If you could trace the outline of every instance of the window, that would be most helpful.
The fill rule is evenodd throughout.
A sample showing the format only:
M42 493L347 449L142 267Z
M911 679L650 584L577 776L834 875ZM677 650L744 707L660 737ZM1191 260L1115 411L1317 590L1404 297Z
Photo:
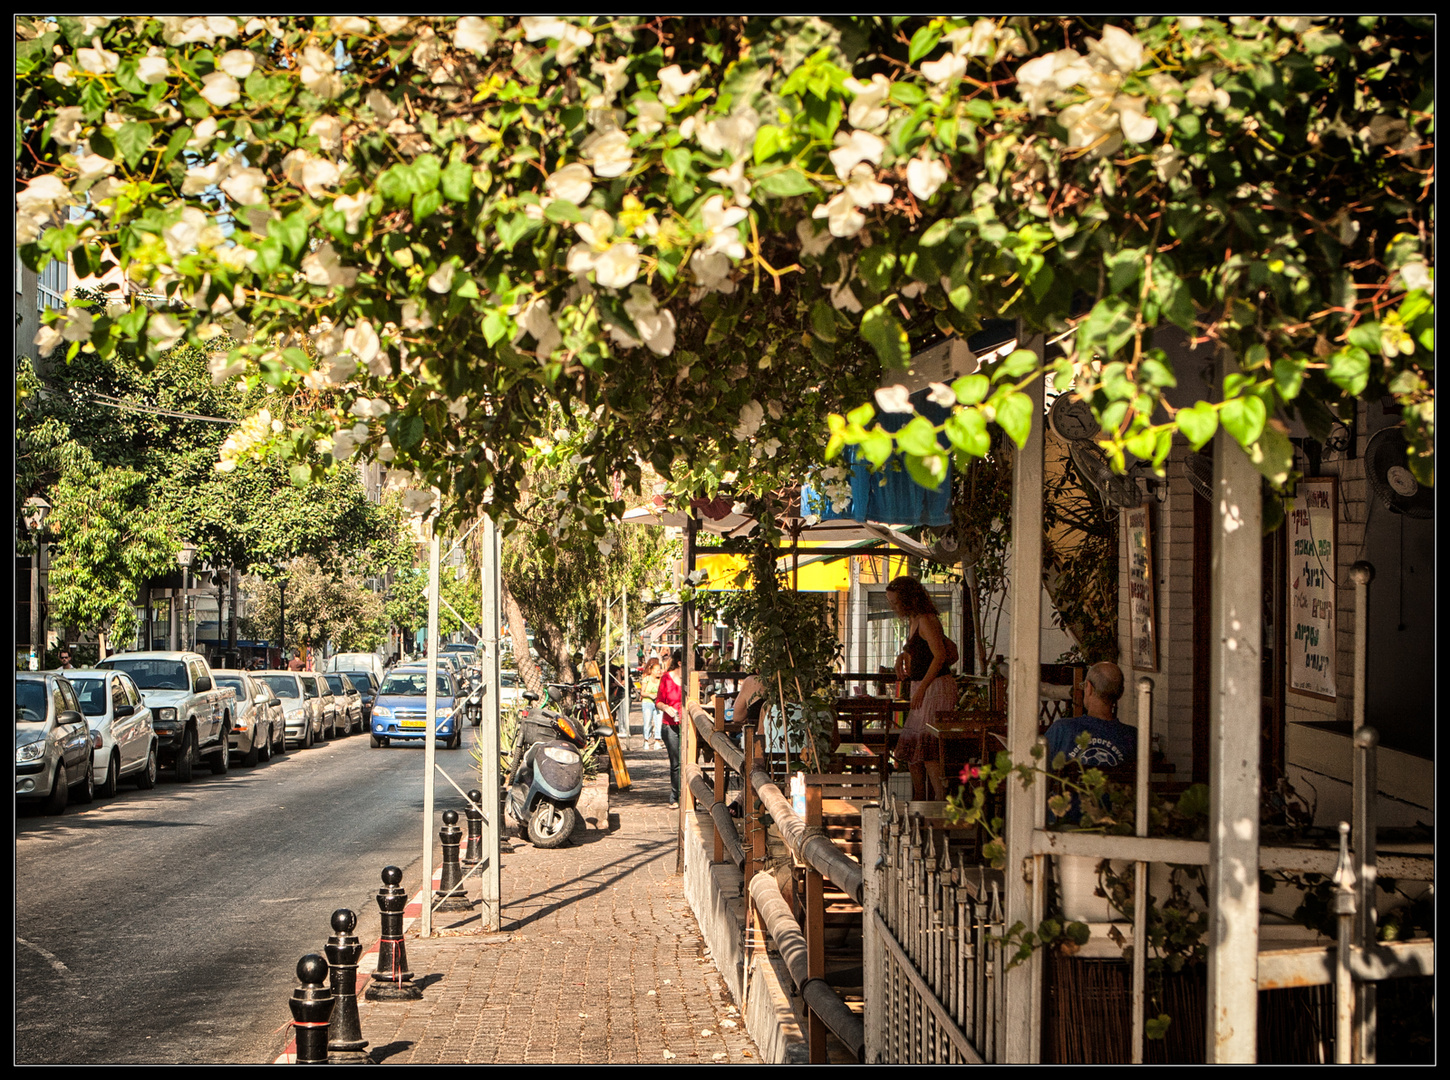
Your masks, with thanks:
M38 275L37 300L37 311L44 311L48 309L62 309L66 306L63 296L68 287L68 269L65 263L52 259Z

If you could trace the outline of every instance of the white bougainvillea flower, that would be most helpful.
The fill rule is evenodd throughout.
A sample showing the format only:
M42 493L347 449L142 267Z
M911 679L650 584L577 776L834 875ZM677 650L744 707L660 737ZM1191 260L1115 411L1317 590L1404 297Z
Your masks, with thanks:
M760 125L760 116L755 109L747 105L736 109L729 117L710 121L702 125L697 125L697 139L703 149L712 154L727 153L734 159L740 159L753 149L754 141Z
M921 64L922 74L937 87L944 88L959 82L965 73L967 65L967 58L954 52L948 52L944 57L934 61L926 61Z
M745 256L746 250L740 238L737 226L749 216L745 210L737 206L726 207L722 196L714 195L707 200L701 210L705 233L702 249L708 254L722 253L737 261Z
M839 177L843 179L848 177L857 164L866 161L879 166L886 147L885 141L871 132L855 130L849 133L837 132L835 139L836 148L828 155Z
M172 315L163 313L153 313L148 320L146 328L147 336L155 349L160 352L164 352L174 347L184 335L184 329L178 320Z
M929 386L928 400L941 407L952 407L956 405L956 395L949 386L938 382L931 382Z
M224 71L215 71L203 78L203 87L199 94L216 108L226 108L241 99L240 86L236 79Z
M597 254L590 244L581 241L572 246L566 256L566 270L577 277L582 277L593 270Z
M708 174L708 178L730 188L737 206L743 208L749 207L753 202L750 193L752 184L744 175L745 160L741 158L736 160L727 168L716 169Z
M459 49L469 51L481 56L487 53L497 36L497 31L478 16L464 16L458 20L454 30L453 45Z
M1152 166L1159 179L1166 182L1180 173L1183 167L1183 162L1181 152L1170 143L1165 143L1154 150L1152 157Z
M50 126L50 137L62 146L74 146L81 139L81 121L85 119L85 110L77 105L63 105L55 111L55 117Z
M1230 105L1230 97L1226 90L1214 86L1212 73L1203 73L1193 80L1186 91L1185 96L1187 103L1197 109L1205 109L1211 105L1221 111Z
M626 72L630 58L626 53L610 63L597 59L591 62L590 72L602 80L602 90L599 96L599 104L592 107L602 107L612 104L618 93L628 85L628 76Z
M175 46L196 42L212 45L219 38L235 37L237 33L236 19L225 16L206 16L178 17L174 16L161 18L164 29L163 38L169 44Z
M801 245L801 257L817 257L825 253L828 249L833 238L829 230L819 230L809 219L799 219L796 225L796 232Z
M914 412L910 399L910 393L906 386L899 384L876 389L874 395L877 405L883 412L900 414Z
M402 501L404 510L411 514L421 517L427 515L433 507L436 497L433 492L414 489L410 489L403 492Z
M1122 74L1132 74L1142 65L1144 52L1143 45L1137 38L1115 25L1106 25L1103 31L1102 37L1098 39L1089 38L1087 44L1089 52L1106 60Z
M335 64L331 55L315 46L308 46L303 52L299 69L300 78L307 89L321 99L328 100L340 94L342 89L341 81L335 74Z
M229 353L218 351L208 354L208 367L214 385L221 386L231 379L244 373L247 368L246 362L242 360L231 361Z
M216 120L208 115L196 124L192 131L192 136L187 143L188 148L197 150L204 149L216 135L218 128Z
M525 307L518 320L521 330L533 336L537 344L537 352L540 357L547 357L562 341L562 336L557 327L547 301L539 297Z
M743 441L754 436L763 422L764 414L764 409L760 402L753 399L740 408L739 420L733 432L736 441Z
M120 59L119 54L105 49L97 38L92 38L92 48L81 48L76 50L77 62L82 70L92 74L107 74L115 72L119 68Z
M236 49L225 52L217 65L221 70L239 80L244 80L253 72L257 57L249 50L243 49Z
M617 130L596 132L581 143L581 152L590 158L590 166L595 176L602 178L613 178L626 174L633 160L627 133Z
M361 193L357 195L339 195L333 202L334 209L342 213L345 219L345 228L348 233L356 233L371 201L367 193Z
M558 35L558 43L555 54L555 62L562 67L568 67L577 59L582 50L587 48L594 40L593 34L585 28L571 24L567 24L562 34Z
M369 321L363 320L346 330L343 336L343 349L354 357L371 371L381 351L381 343L375 329Z
M635 244L626 242L613 245L606 251L598 256L594 263L595 279L597 284L605 288L620 289L627 287L637 278L640 266L639 249Z
M343 461L352 456L360 440L354 437L350 429L342 429L335 432L332 437L332 448L331 452L334 460Z
M446 294L451 290L456 268L452 261L447 261L440 265L437 269L428 279L427 284L429 289L435 293Z
M584 242L590 245L597 251L604 251L611 242L614 231L614 219L604 210L595 210L587 221L575 223L574 229Z
M630 298L623 303L625 311L641 335L645 345L656 355L667 356L673 351L676 331L676 321L670 309L659 308L653 295L647 287L637 284L630 289Z
M142 82L148 85L153 85L165 81L169 74L170 68L165 56L149 55L138 60L137 76Z
M52 75L55 80L63 86L68 87L74 86L76 82L75 70L68 62L60 61L53 66Z
M665 105L659 101L637 100L635 106L637 111L636 126L641 133L648 135L661 130L667 117L667 111Z
M854 236L864 227L866 219L847 192L842 191L825 203L819 204L813 209L812 216L817 219L826 218L830 235L843 238Z
M1147 143L1157 133L1158 127L1156 119L1145 114L1147 99L1143 97L1117 95L1112 103L1119 113L1119 124L1124 136L1130 143Z
M582 205L592 192L593 176L589 168L577 162L565 166L550 175L545 182L545 189L553 197L565 200L576 205Z
M553 38L560 38L566 31L569 25L557 16L525 16L520 20L526 41L533 42Z
M36 346L42 358L48 357L63 340L60 331L51 325L43 325L37 332L33 342Z
M353 402L349 409L349 414L365 419L373 419L383 417L392 411L391 405L384 399L362 397Z
M282 160L282 170L289 182L304 189L312 198L322 198L329 188L335 187L341 178L341 170L336 164L328 160L316 157L302 148L289 152Z
M267 177L261 170L252 166L234 170L220 184L221 189L231 199L243 207L263 203Z
M704 73L697 71L685 73L678 64L671 64L658 72L662 87L659 92L659 100L668 107L678 105L681 98L692 92Z
M848 283L844 279L830 286L830 300L836 309L855 314L859 313L864 309Z
M1070 148L1093 147L1092 156L1100 158L1114 153L1121 147L1123 140L1119 127L1119 116L1109 102L1097 97L1068 107L1062 111L1059 117L1060 123L1068 130Z
M318 139L320 149L327 151L335 151L342 146L343 125L336 116L322 116L314 120L308 129L308 134Z
M697 250L691 257L690 267L698 286L707 291L733 292L733 284L730 280L732 265L729 256L721 252L709 253Z
M907 164L907 176L908 188L915 197L924 202L929 200L947 179L948 171L944 162L937 158L916 157Z
M858 207L867 208L873 205L889 203L893 196L892 188L888 185L877 181L874 168L863 163L854 167L846 184L845 192Z
M193 206L185 206L182 211L180 219L163 230L163 237L169 254L175 259L203 247L215 246L222 238L222 233L201 210Z
M330 242L324 242L317 251L309 254L303 258L301 266L305 279L313 285L350 287L355 281L358 273L357 269L342 266L335 250Z
M402 307L402 325L404 330L419 330L428 329L434 326L434 322L426 305L411 300L404 303Z
M111 175L115 172L115 163L111 159L98 154L88 153L76 159L76 165L79 172L76 182L80 187L88 186L103 177Z
M991 53L994 43L1000 40L1007 40L990 19L980 18L969 27L957 28L943 35L943 40L947 42L955 53L972 56L986 56Z
M854 96L848 112L848 121L854 129L876 129L886 124L890 112L884 103L889 97L891 83L883 74L873 74L870 82L862 82L854 78L844 80L844 88Z
M371 33L371 26L366 18L359 16L332 16L329 21L329 28L338 35L359 36Z

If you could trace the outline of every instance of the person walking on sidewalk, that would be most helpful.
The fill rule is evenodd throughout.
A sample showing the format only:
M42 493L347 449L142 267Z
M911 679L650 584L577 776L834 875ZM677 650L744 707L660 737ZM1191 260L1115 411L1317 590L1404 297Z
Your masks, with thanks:
M671 794L670 808L678 808L680 796L680 720L682 713L682 694L679 682L679 651L666 657L664 671L660 677L656 703L662 714L661 724L663 741L669 759Z
M641 679L641 701L643 746L644 750L659 749L661 745L661 714L656 704L661 680L660 661L656 658L651 658L645 666Z

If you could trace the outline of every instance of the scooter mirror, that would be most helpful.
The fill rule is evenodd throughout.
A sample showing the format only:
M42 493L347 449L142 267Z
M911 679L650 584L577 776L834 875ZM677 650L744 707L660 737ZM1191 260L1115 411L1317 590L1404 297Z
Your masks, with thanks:
M524 690L522 696L526 701L533 702L537 701L541 698L539 694L531 690Z
M615 732L613 728L608 726L595 726L591 732L591 736L605 738L613 736Z

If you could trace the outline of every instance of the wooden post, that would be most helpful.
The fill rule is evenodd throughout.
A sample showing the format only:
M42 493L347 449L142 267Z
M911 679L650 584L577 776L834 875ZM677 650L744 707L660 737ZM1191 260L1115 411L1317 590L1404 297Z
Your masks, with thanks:
M1256 1057L1259 890L1260 738L1261 717L1260 680L1262 641L1262 479L1245 452L1222 427L1218 433L1214 459L1214 505L1216 513L1212 542L1212 576L1210 696L1212 724L1210 736L1209 927L1207 986L1208 1062L1213 1063L1253 1063ZM1237 363L1225 352L1219 357L1223 378L1237 371Z
M1029 762L1036 738L1040 675L1040 626L1043 500L1043 384L1039 377L1024 391L1033 403L1032 422L1025 446L1013 455L1011 527L1012 571L1010 586L1011 621L1008 684L1008 749L1015 762ZM1028 877L1033 816L1033 794L1014 778L1006 784L1006 816L1005 923L1010 926L1020 921L1035 930L1032 889ZM1037 1064L1040 1054L1041 951L1034 951L1030 959L1004 974L1006 1025L1004 1063ZM1040 334L1022 343L1042 357L1044 345Z
M714 753L714 781L713 794L716 802L724 803L726 795L726 766L720 754ZM723 737L724 727L724 697L716 693L714 700L714 731ZM724 849L723 838L717 827L714 831L713 862L720 863L724 861Z
M825 979L824 938L824 878L807 862L805 869L805 930L807 958L807 975L810 980ZM826 1064L826 1025L807 1003L810 1064ZM822 830L821 786L807 784L806 789L806 835Z

